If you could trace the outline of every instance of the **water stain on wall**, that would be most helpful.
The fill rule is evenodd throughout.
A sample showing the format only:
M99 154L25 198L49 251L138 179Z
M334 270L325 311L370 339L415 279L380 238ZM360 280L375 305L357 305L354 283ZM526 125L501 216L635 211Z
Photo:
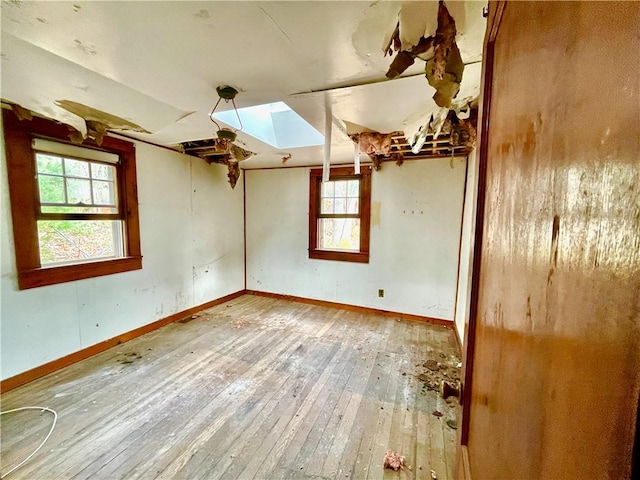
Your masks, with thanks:
M381 217L380 212L381 203L379 202L372 202L371 207L371 226L379 226L381 221Z

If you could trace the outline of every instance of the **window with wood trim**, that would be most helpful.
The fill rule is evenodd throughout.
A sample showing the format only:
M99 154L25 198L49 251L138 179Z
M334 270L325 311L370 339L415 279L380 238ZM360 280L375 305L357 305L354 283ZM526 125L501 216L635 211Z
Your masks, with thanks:
M331 169L329 182L322 182L322 169L312 169L310 173L309 258L368 263L369 258L371 184L371 167L363 167L360 174L356 175L353 168L337 168Z
M25 289L128 271L142 268L137 198L135 154L135 146L130 142L106 136L99 147L90 138L80 145L69 142L67 127L42 118L19 121L11 111L3 110L3 124L19 288Z

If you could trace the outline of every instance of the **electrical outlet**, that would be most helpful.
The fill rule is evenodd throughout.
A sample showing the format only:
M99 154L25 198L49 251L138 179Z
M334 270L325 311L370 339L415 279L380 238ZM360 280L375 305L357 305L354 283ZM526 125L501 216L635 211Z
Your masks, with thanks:
M378 297L384 297L384 289L379 289L378 292Z

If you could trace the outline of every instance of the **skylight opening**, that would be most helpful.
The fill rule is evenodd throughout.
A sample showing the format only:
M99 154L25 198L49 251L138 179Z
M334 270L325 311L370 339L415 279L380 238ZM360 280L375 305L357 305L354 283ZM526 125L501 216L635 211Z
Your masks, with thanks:
M324 145L324 136L287 105L284 101L238 109L242 122L242 131L278 149L285 149ZM213 117L237 129L241 128L234 109L215 113Z

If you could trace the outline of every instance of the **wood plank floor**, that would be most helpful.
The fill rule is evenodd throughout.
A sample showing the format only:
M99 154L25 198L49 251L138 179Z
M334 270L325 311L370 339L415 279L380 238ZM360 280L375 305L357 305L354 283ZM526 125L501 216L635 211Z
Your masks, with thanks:
M440 480L452 478L456 432L445 423L456 416L456 408L446 403L416 376L425 373L424 361L433 359L447 366L451 376L455 375L459 354L452 331L447 327L247 295L205 311L185 323L177 322L2 395L2 411L29 405L47 406L58 412L58 425L42 450L8 478L41 479L183 478L202 479L310 479L314 478L429 479L432 468ZM26 410L1 416L2 474L27 456L42 440L51 426L51 413ZM399 472L382 469L383 456L389 448L406 457L407 468ZM443 417L431 414L438 409Z

